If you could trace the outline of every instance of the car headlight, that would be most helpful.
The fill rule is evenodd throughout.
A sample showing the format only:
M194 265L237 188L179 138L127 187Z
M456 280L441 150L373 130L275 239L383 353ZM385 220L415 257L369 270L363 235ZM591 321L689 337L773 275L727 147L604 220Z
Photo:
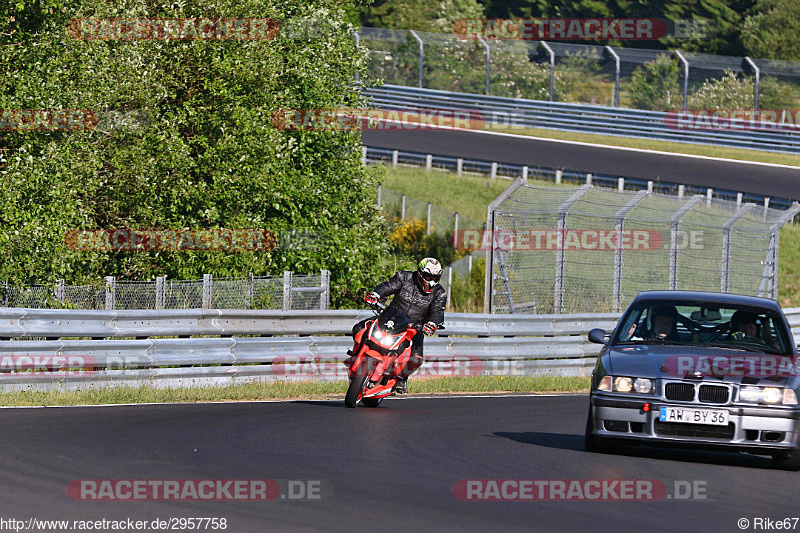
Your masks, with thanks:
M750 403L787 404L797 404L797 397L795 393L792 389L786 389L775 387L744 386L739 389L739 401Z
M655 388L652 380L644 378L636 378L624 376L612 376L608 375L603 377L598 385L597 390L602 391L610 391L626 393L633 392L641 394L651 394Z

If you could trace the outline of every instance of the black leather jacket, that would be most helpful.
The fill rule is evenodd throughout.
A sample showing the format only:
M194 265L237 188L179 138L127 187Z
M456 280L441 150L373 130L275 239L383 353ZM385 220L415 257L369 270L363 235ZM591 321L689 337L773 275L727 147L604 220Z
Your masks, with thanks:
M377 286L374 290L382 300L390 295L396 294L390 305L404 311L412 322L419 323L433 322L439 326L443 323L447 297L444 288L438 283L430 293L425 293L420 287L415 278L417 273L413 271L400 271L387 281Z

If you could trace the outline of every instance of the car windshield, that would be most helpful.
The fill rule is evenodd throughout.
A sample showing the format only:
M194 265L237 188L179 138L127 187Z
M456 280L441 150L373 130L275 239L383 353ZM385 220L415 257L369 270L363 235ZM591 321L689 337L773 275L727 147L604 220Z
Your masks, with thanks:
M696 346L710 346L735 350L775 354L792 354L790 336L784 327L782 318L773 311L764 308L679 301L654 301L639 303L631 307L624 317L612 344L666 344Z

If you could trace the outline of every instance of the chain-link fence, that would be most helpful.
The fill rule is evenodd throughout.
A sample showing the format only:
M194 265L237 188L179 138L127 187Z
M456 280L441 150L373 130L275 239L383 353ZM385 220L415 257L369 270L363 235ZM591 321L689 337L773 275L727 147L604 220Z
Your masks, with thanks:
M666 50L626 48L558 42L460 38L455 35L399 30L360 28L356 34L369 51L368 82L381 79L385 83L451 91L528 99L616 106L659 111L687 109L751 109L795 111L800 106L800 62L767 60L747 57L722 56ZM797 115L784 118L784 123L795 124Z
M704 290L777 297L778 230L800 210L796 202L788 211L701 196L677 197L654 193L604 189L585 185L577 188L532 186L518 180L504 194L499 204L494 205L490 231L485 232L483 242L490 268L486 276L487 312L537 313L604 312L620 311L642 290L665 289Z
M384 209L389 220L408 220L415 219L424 224L426 234L435 233L446 235L459 230L468 229L480 229L484 227L485 223L463 215L391 190L380 185L378 195L378 205Z
M330 285L330 273L325 269L318 275L296 275L287 271L280 277L215 278L207 273L202 280L172 280L162 276L153 281L118 281L112 277L105 278L105 282L92 285L67 285L61 280L53 287L38 285L22 287L0 281L0 304L6 307L45 308L102 309L178 309L205 308L228 309L273 309L298 310L327 309L329 305Z

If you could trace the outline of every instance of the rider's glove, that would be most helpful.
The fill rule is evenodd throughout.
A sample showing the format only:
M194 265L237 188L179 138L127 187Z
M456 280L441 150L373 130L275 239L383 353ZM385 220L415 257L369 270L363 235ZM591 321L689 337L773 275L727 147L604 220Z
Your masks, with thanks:
M434 334L437 328L437 325L433 322L429 322L425 324L424 325L422 329L424 334L429 336Z
M375 305L378 303L380 296L374 291L368 295L365 296L365 302L370 305Z

